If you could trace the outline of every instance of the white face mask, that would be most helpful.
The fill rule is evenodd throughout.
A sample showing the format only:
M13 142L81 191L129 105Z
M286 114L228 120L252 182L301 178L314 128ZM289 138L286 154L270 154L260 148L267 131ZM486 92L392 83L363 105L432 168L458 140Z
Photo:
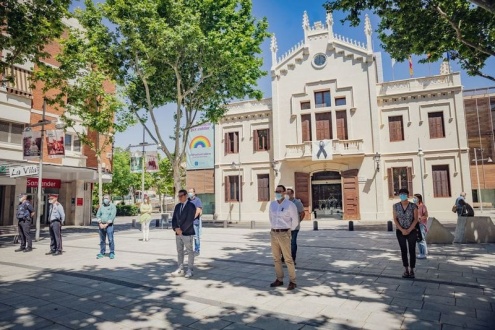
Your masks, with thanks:
M19 198L19 202L23 202L23 198Z

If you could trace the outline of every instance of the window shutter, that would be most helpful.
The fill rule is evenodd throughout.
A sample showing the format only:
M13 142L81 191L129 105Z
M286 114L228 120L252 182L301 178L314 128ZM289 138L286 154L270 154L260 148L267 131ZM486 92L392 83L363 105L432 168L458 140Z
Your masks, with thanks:
M239 193L239 199L242 203L243 195L243 194L242 187L243 189L242 185L243 187L242 181L243 183L243 177L241 176L240 175L239 180L240 180L238 185Z
M403 119L403 118L404 117L400 116L398 122L397 120L396 129L397 127L396 137L397 137L399 141L403 141L404 139Z
M229 153L229 147L230 143L229 138L229 133L225 133L224 140L224 153L227 154Z
M337 124L336 122L337 128L337 139L342 140L346 140L348 139L347 126L347 120L346 111L338 111L336 112L336 116Z
M267 140L267 150L270 150L271 147L270 142L271 138L270 140L270 129L267 129L267 135L266 140L267 138L266 142Z
M234 135L234 153L238 153L239 151L239 132L235 132Z
M393 121L393 117L389 117L389 132L390 140L391 142L396 141L396 135L395 122Z
M411 197L414 194L412 182L412 169L411 167L407 167L407 178L409 194Z
M387 171L388 188L389 192L389 198L393 198L394 196L394 192L393 175L393 170L392 168L388 168Z
M311 119L310 115L303 115L302 117L301 115L302 131L302 140L303 142L307 141L311 141Z
M230 198L230 181L228 176L225 176L224 183L225 181L225 202L228 202Z
M259 150L258 147L258 130L253 130L253 151L257 151Z

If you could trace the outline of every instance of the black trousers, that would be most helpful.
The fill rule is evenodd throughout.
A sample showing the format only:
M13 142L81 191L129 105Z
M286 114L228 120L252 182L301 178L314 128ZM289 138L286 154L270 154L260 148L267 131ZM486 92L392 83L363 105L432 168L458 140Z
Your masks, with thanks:
M19 234L21 242L21 248L32 248L32 239L30 235L30 231L31 221L27 220L18 220L18 224Z
M49 229L51 241L50 244L50 250L53 251L58 251L62 252L62 241L61 230L62 224L58 221L51 221L50 224Z
M417 234L415 229L408 235L403 235L400 230L396 230L396 234L399 244L404 268L405 267L415 268L416 260L416 254L415 247L416 249ZM408 258L408 251L409 252L410 264Z

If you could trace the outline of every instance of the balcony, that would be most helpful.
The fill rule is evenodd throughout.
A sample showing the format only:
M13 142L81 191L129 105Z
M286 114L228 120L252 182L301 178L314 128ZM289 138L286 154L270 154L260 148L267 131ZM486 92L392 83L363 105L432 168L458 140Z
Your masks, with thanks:
M378 90L378 97L380 98L394 96L404 94L412 94L424 92L428 92L445 90L449 90L461 86L459 73L451 73L453 74L440 75L418 78L414 78L381 83L377 84Z
M351 156L362 155L364 154L363 147L363 139L357 139L355 140L333 140L332 143L333 156ZM286 159L299 159L308 157L311 158L312 156L312 142L305 142L301 144L286 145Z
M0 80L7 78L4 76L11 77L12 77L12 81L7 81L5 87L8 93L14 94L32 99L31 78L32 73L30 71L14 66L15 67L10 67L6 69L6 76L0 75Z

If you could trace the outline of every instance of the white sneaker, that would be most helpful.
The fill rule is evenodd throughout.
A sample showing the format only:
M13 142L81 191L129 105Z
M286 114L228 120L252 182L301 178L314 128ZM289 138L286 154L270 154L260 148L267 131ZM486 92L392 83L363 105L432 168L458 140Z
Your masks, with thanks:
M193 276L193 274L192 270L190 270L188 269L185 275L186 278L189 278Z
M417 257L417 259L426 259L426 256L423 254L418 254Z
M184 276L184 270L180 268L170 274L173 276L174 277L179 277Z

